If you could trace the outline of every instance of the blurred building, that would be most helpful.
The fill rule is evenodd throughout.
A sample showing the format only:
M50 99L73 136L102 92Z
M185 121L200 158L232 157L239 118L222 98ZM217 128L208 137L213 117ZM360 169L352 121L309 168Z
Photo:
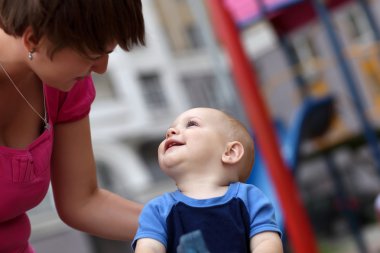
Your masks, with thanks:
M330 131L329 140L339 139L360 132L360 122L356 116L354 107L344 79L340 72L332 49L323 26L317 18L287 35L291 51L299 62L298 65L290 66L281 47L277 46L265 54L251 60L260 78L260 83L274 118L278 118L288 124L297 109L304 98L304 95L295 81L295 76L299 75L305 83L306 94L313 96L321 96L331 93L336 94L338 99L338 108L339 114L337 119L335 131ZM353 74L357 79L358 89L365 104L365 109L371 122L376 126L380 126L379 112L380 62L379 44L365 14L357 1L347 1L347 3L335 9L331 16L335 26L335 30L339 38L343 43L345 54L353 70ZM380 2L376 1L367 1L379 27Z
M157 148L171 122L178 114L191 107L203 106L217 108L227 111L245 123L244 111L240 103L228 65L228 59L212 33L203 1L183 0L143 0L144 11L147 33L147 47L136 48L127 53L117 48L110 58L108 71L104 76L93 75L97 94L91 113L92 134L99 181L102 186L123 196L143 203L162 192L173 190L175 186L159 169L157 159ZM294 82L294 67L289 66L277 42L276 36L268 23L262 21L241 32L242 40L252 62L252 66L258 74L261 87L272 116L289 124L302 98ZM353 127L354 131L358 131L358 123L353 115L351 106L334 61L331 57L332 53L320 24L316 20L290 35L290 40L301 63L298 69L307 81L311 94L320 95L332 91L342 94L340 108L340 127ZM333 16L355 64L360 80L364 80L362 90L368 104L369 115L375 115L380 102L380 82L378 58L373 59L370 49L378 48L364 15L356 4L352 2L337 10ZM51 193L49 193L42 204L31 212L33 232L32 241L38 252L75 252L79 253L102 252L128 252L129 243L112 242L95 238L73 230L61 223L55 213ZM380 1L371 1L377 17L380 17ZM367 53L354 57L357 49Z

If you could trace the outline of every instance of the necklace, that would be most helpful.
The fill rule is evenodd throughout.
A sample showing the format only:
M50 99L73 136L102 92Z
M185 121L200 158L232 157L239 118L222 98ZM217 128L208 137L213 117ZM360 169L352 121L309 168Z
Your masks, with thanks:
M16 90L19 94L24 100L28 105L33 112L44 122L44 128L47 129L50 127L47 119L46 104L45 99L45 95L43 94L44 115L43 117L33 106L22 93L12 79L9 74L1 63L0 62L0 66L7 77Z

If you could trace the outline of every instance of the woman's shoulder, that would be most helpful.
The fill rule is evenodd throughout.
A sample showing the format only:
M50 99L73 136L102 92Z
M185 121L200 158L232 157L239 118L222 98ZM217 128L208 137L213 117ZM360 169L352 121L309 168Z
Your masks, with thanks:
M77 82L71 90L67 92L61 91L55 88L45 85L45 90L46 102L49 116L54 123L74 121L78 119L82 118L88 114L90 110L90 106L95 98L95 88L91 77L87 77Z

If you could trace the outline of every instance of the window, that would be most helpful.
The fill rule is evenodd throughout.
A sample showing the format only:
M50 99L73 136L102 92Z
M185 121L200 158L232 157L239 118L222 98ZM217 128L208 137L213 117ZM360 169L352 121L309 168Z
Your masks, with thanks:
M202 48L203 44L203 42L200 31L198 27L195 23L192 23L187 25L185 30L191 46L191 48Z
M180 54L184 52L201 48L204 44L198 25L191 9L186 0L158 0L155 1L158 17L160 20L163 28L166 33L166 37L171 48L174 54Z
M294 38L293 45L293 49L298 60L301 68L296 68L296 71L301 71L301 74L305 79L307 83L312 83L319 78L319 70L316 64L316 59L320 56L316 48L311 35L307 34L303 34L301 36Z
M192 107L212 107L216 108L223 107L220 102L218 97L215 79L215 76L211 74L202 74L200 75L187 75L183 76L182 80L184 84L185 89L189 97L189 100Z
M158 113L166 112L168 109L168 103L165 96L160 80L160 76L156 73L147 73L139 75L139 78L141 85L143 93L143 96L148 107L148 108L153 114Z
M112 172L112 168L105 163L105 162L97 160L96 162L97 174L99 185L103 188L113 191L114 191L115 187L115 183L113 179L114 176Z
M370 34L370 30L369 25L364 15L360 10L360 9L356 7L357 8L351 7L353 8L348 9L346 16L346 23L348 35L347 35L349 40L360 40L364 39Z
M96 99L97 101L114 99L116 98L116 94L112 83L110 77L107 73L101 75L94 73L93 72L92 76L96 90Z
M146 165L153 178L154 182L164 181L169 180L168 176L162 172L162 171L159 166L157 155L157 150L161 140L156 140L158 141L150 141L142 144L139 149L139 152L142 158L142 160ZM164 138L164 134L162 137Z

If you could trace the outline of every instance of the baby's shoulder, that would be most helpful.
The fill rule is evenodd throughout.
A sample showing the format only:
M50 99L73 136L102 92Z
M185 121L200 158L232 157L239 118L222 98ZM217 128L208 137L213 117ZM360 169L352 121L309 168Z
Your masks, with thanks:
M176 204L176 200L175 199L172 195L173 194L169 192L155 197L149 201L144 205L144 207L143 211L153 211L161 213L168 213L172 207Z
M256 201L259 199L267 199L267 198L263 192L257 187L255 185L243 183L236 183L236 197L242 200L246 203L250 202L254 199Z
M236 182L238 183L233 183L232 186L233 187L235 188L237 193L239 194L244 193L250 193L248 194L256 193L256 192L260 193L262 191L259 188L252 184L243 183L241 182Z

